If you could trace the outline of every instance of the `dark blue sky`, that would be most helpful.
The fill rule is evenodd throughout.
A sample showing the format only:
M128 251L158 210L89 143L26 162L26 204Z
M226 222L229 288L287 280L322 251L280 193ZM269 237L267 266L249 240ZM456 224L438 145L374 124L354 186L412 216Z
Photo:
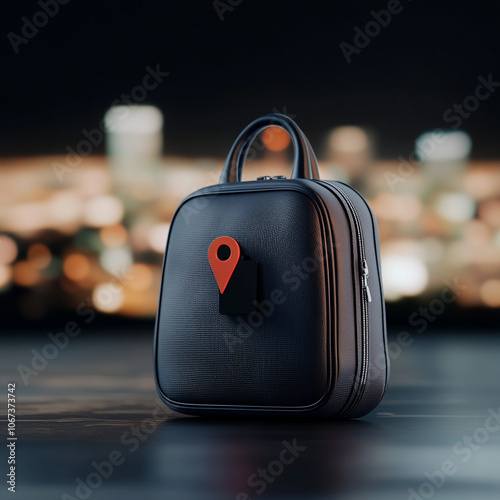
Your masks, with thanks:
M494 3L455 1L429 2L410 0L332 2L220 0L218 6L234 4L221 21L212 1L160 1L80 2L73 0L54 8L59 11L44 23L41 4L33 0L10 5L8 13L3 12L0 27L1 71L0 156L64 152L64 146L80 141L82 129L97 127L107 106L142 83L148 65L171 73L156 89L149 91L145 101L159 106L165 115L165 151L174 154L224 156L240 129L252 118L275 109L293 114L314 145L319 145L327 128L348 122L367 126L377 134L379 155L388 158L411 152L414 138L423 130L451 126L442 119L445 112L475 92L479 76L487 77L491 72L494 81L500 81L498 15ZM498 157L500 89L482 102L461 125L473 136L475 157ZM43 24L34 36L20 40L25 19ZM389 23L383 13L377 29L372 12L393 9ZM340 47L342 41L355 47L349 64ZM355 30L376 35L358 38L358 48L354 44Z

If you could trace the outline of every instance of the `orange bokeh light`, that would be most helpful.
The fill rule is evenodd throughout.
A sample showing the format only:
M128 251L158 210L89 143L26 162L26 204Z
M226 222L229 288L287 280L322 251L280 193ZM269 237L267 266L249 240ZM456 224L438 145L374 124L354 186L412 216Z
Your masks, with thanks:
M17 246L14 240L8 236L4 235L0 235L0 264L9 264L13 262L16 258L18 254Z
M487 306L496 308L500 307L500 279L491 279L483 283L480 290L480 294L483 301Z
M152 285L154 277L153 272L149 266L143 263L134 263L130 268L128 273L127 273L130 278L129 284L130 288L135 290L142 291L148 289Z
M12 276L12 270L11 266L0 264L0 288L1 288L9 284L10 281Z
M78 281L82 280L87 277L90 272L90 263L87 257L82 254L74 253L69 255L64 259L63 266L63 270L65 275L69 278L74 281Z
M267 127L262 134L262 140L264 144L270 151L277 152L285 150L289 146L291 139L288 133L283 129L279 127L275 126Z
M101 239L105 245L112 248L121 246L125 244L127 240L127 232L124 226L120 224L116 224L118 225L107 226L100 229L100 235Z
M52 258L50 250L46 245L39 243L31 245L27 252L27 258L31 265L37 269L43 269L47 267L50 263Z
M35 285L39 281L40 277L39 271L28 262L24 261L20 261L15 263L13 267L13 281L18 285L27 287Z

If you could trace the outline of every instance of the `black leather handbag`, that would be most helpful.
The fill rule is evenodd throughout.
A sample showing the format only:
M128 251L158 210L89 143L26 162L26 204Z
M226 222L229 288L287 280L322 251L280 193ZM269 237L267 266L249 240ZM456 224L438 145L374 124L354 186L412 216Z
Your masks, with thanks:
M269 114L256 119L245 128L236 140L225 163L219 184L198 190L184 199L173 216L165 253L155 335L155 369L157 389L162 400L175 411L192 415L304 417L345 419L363 416L377 406L385 392L389 371L377 225L372 212L360 194L344 183L319 180L316 159L308 141L294 121L282 114ZM246 182L240 181L243 164L251 143L264 128L271 125L282 127L290 134L295 153L291 178L266 177Z

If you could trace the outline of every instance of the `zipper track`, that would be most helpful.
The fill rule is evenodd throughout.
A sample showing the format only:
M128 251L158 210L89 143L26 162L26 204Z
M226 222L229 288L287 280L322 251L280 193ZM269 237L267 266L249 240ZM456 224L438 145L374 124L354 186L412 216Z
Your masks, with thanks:
M347 409L342 412L344 415L350 413L356 409L365 391L368 378L369 332L368 307L368 303L371 302L371 295L367 280L368 276L368 270L362 225L357 210L348 195L341 189L336 186L325 181L316 181L328 188L333 188L344 200L348 206L355 222L356 230L356 235L360 259L360 268L362 292L361 294L362 314L362 358L361 362L362 366L360 379L358 389L355 398L348 407Z

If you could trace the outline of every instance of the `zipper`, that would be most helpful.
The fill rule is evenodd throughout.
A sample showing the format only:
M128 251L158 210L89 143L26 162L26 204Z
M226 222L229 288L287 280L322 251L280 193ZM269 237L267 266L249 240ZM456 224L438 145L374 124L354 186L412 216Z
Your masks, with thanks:
M281 180L286 179L286 177L281 175L277 176L262 176L257 178L258 181L263 180Z
M368 376L368 356L369 342L368 305L372 300L370 289L368 283L369 270L366 257L366 252L364 242L364 237L360 218L356 208L347 194L341 189L336 186L325 181L315 181L329 188L334 188L344 200L349 208L355 222L356 230L356 234L360 259L359 267L362 292L361 296L362 312L362 358L361 362L362 366L358 390L355 398L343 413L350 413L355 410L364 393L367 384Z

